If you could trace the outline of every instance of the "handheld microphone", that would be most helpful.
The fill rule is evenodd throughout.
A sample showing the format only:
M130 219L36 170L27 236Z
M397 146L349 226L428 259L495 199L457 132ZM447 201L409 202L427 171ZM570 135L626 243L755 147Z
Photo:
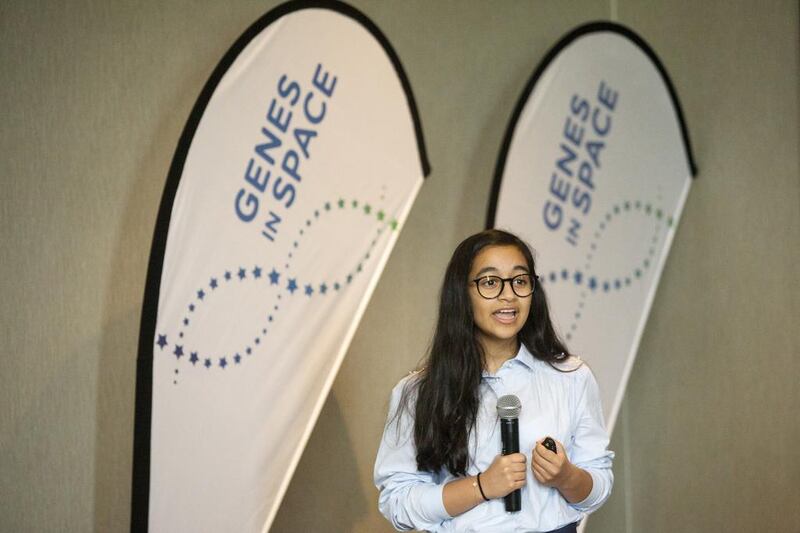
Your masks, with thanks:
M519 452L519 427L518 418L521 411L521 403L518 397L511 395L506 395L499 398L497 404L497 412L500 419L502 446L502 455L508 455ZM517 512L521 510L521 489L516 489L504 497L505 509L508 512Z

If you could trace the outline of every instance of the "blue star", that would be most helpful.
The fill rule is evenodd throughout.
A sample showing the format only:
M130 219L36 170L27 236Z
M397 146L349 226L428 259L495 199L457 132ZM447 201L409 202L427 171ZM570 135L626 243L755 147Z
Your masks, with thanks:
M347 278L347 282L348 284L352 282L353 276L352 274L348 274Z
M194 365L196 364L199 359L198 356L197 352L191 352L190 358L189 361Z
M557 276L555 272L550 272L549 276L549 280L552 282L555 282L557 278Z
M225 280L228 281L230 280L232 276L230 271L226 271L224 275Z
M218 284L217 279L215 278L211 278L209 285L212 290L217 288Z
M242 280L246 277L246 273L245 269L240 267L238 274L239 279Z
M257 337L254 339L254 343L258 345L259 343L260 345L260 338Z
M620 289L621 285L621 283L619 279L617 279L614 281L614 285L615 289Z
M574 279L576 284L580 284L582 281L582 274L580 271L576 271L574 275Z
M290 278L288 282L287 289L292 295L294 291L298 288L296 283L296 279Z
M608 281L604 281L606 282L603 282L603 291L606 292L609 290L610 286L609 282Z
M198 299L202 300L204 297L205 296L205 292L201 289L197 291L197 292Z
M234 357L234 360L236 364L240 364L241 358L240 354L236 353Z
M327 285L324 283L322 283L319 288L319 290L321 294L325 294L327 291Z
M195 305L193 304L189 304L188 308L190 312L193 312L195 309Z
M224 369L227 365L227 362L225 357L221 357L219 361L219 366Z
M274 316L270 315L268 317L268 322L272 322L273 321L273 317Z
M183 350L183 346L179 345L176 345L175 347L174 354L178 359L182 356L184 355Z
M157 343L162 350L168 344L167 341L167 337L168 336L159 334Z
M207 369L211 367L212 364L210 358L206 358L204 362L204 365Z
M562 279L567 280L569 275L568 271L567 269L563 269L561 273L561 275Z
M186 326L190 325L189 324L189 320L188 318L184 318L183 320L183 324Z
M245 349L247 355L250 355L252 353L252 349L249 347L247 347L246 350Z
M313 293L313 289L311 285L309 284L308 283L305 287L305 294L309 296L311 296Z
M589 280L589 284L588 285L590 289L594 291L596 289L597 285L597 281L595 277L591 277Z
M269 273L270 283L271 285L275 285L278 284L280 275L277 271L273 268L271 272Z
M260 267L256 266L253 270L253 277L257 279L261 277L262 270Z
M334 284L334 288L337 292L339 290L341 286L340 285L338 282L335 282Z

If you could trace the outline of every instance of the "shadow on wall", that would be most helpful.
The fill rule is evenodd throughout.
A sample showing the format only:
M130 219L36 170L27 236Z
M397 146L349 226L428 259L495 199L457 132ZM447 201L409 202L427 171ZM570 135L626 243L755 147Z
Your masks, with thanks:
M125 208L117 222L119 230L111 251L111 276L106 282L103 313L103 328L97 373L94 507L94 532L129 531L130 519L134 423L136 386L136 367L143 296L155 222L167 173L183 118L167 114L152 131L149 146L131 175L122 178L133 184L124 202ZM184 108L191 97L176 92L173 98L174 109Z
M335 395L332 390L326 401L271 528L272 532L305 531L353 531L358 523L365 515L365 510L376 505L376 494L365 495L362 490L353 442L350 441L342 411ZM326 475L320 476L319 471L324 471Z

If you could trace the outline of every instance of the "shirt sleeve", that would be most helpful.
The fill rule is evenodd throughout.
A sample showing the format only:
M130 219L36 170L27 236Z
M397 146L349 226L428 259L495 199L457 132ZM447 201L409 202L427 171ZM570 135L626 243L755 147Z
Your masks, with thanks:
M374 482L379 491L379 509L397 530L403 531L415 529L426 530L436 529L442 522L451 518L443 506L443 485L435 474L418 471L416 464L416 452L413 440L413 419L406 408L397 416L398 407L404 387L410 382L406 379L400 382L392 392L388 417L377 456L374 471Z
M573 441L570 460L577 466L588 472L592 478L593 484L589 495L582 501L570 505L578 511L588 514L599 508L610 496L614 481L612 467L614 452L608 450L609 438L605 426L598 385L591 371L585 365L578 371L585 374L580 398L577 404L577 425Z

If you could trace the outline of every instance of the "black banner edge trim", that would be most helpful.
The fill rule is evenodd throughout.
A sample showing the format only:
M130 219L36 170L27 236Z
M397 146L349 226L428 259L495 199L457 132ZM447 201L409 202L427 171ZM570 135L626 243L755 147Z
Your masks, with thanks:
M609 21L595 21L578 26L569 32L548 50L531 75L514 107L500 147L491 189L485 227L490 230L495 224L497 204L505 163L519 118L540 77L561 51L577 39L590 33L607 32L615 33L627 38L636 45L651 61L658 71L668 90L678 121L686 155L692 177L696 179L698 171L691 146L688 130L680 102L673 84L662 62L645 40L631 29L621 24Z
M247 45L266 28L281 17L304 9L319 8L331 10L355 20L372 35L384 50L392 64L403 88L414 126L423 177L427 178L431 171L418 110L408 77L397 54L388 39L371 19L351 5L335 0L290 0L271 9L254 22L236 39L217 64L206 82L193 106L178 142L168 173L158 210L147 271L141 317L136 369L134 415L133 458L131 484L130 529L132 533L148 532L149 524L150 453L152 421L152 387L154 348L152 344L155 334L161 277L172 208L188 153L199 123L216 88L230 67Z

